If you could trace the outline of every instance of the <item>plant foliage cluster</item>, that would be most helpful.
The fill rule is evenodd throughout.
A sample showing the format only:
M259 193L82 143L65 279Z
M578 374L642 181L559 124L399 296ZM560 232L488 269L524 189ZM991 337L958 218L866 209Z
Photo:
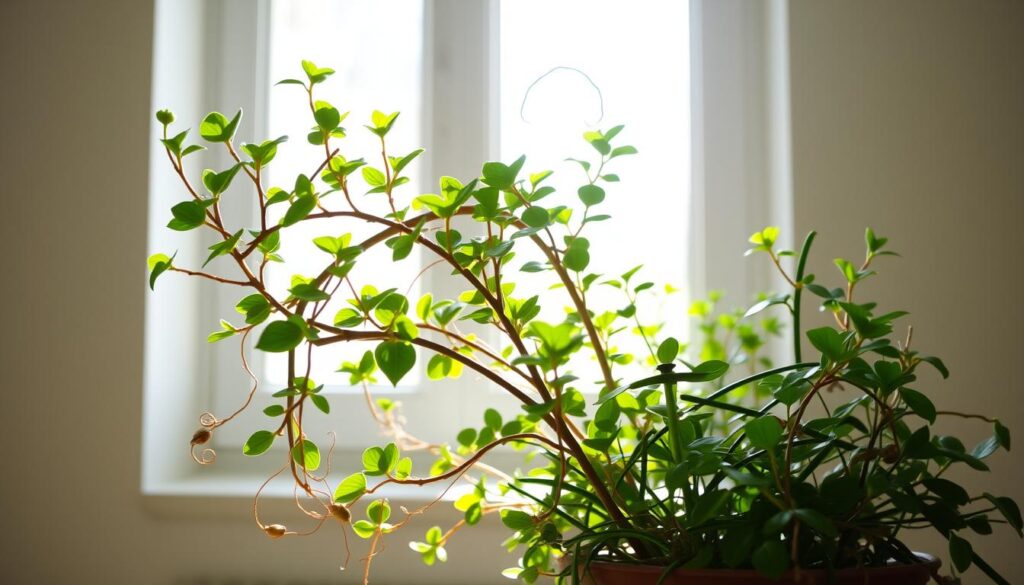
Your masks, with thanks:
M639 310L657 287L638 278L638 267L613 278L596 272L587 227L610 218L600 208L620 178L611 171L616 160L637 150L618 141L622 126L583 135L592 150L589 160L575 160L584 177L575 193L559 193L547 183L552 171L526 173L524 156L510 163L488 162L473 180L441 177L438 192L411 197L400 190L422 149L392 154L387 145L399 113L374 112L364 129L379 137L379 158L348 158L334 145L346 136L347 114L314 93L334 71L303 61L304 78L281 81L306 93L313 125L305 139L324 153L315 168L282 188L265 185L265 173L286 138L234 145L241 117L210 113L198 126L202 141L227 150L235 164L224 170L204 170L197 185L188 178L185 159L205 147L190 143L187 131L172 133L173 114L158 111L168 158L189 196L171 209L170 230L208 229L216 236L202 269L185 268L163 253L149 258L151 287L164 272L183 273L240 288L237 316L208 337L213 342L239 336L244 350L251 333L257 350L287 354L289 384L264 409L267 423L242 446L245 455L258 456L284 440L284 466L306 499L299 507L320 523L333 518L372 544L364 576L382 539L426 508L394 515L388 500L374 495L386 484L464 483L471 487L454 502L465 518L447 530L435 526L411 546L427 565L446 560L445 546L458 530L496 513L512 533L506 544L520 559L505 575L531 583L544 574L577 583L575 567L599 560L678 567L752 567L773 579L794 568L833 569L918 561L899 538L907 529L930 528L947 537L956 573L975 565L999 583L1004 581L971 547L967 534L990 534L994 523L1005 523L1021 534L1021 512L1012 500L989 493L971 494L946 475L957 466L988 471L987 457L1011 446L1010 433L997 419L940 410L917 383L924 367L948 375L942 360L918 352L909 332L896 331L904 312L884 312L854 293L889 250L887 240L867 230L864 261L836 260L838 286L827 285L805 270L814 232L798 254L779 248L779 229L770 227L752 235L750 252L771 262L788 285L784 292L764 296L746 312L717 312L718 295L691 305L701 340L689 347L642 318ZM361 360L338 365L365 392L380 376L396 386L419 362L431 380L469 375L501 388L521 403L521 412L511 417L488 408L478 426L459 430L449 443L429 443L405 432L396 402L370 401L370 412L392 440L364 451L361 467L339 478L329 475L330 457L305 431L309 416L330 416L330 399L309 375L313 347L337 343L365 344ZM356 281L363 252L383 244L400 263L418 246L467 287L457 298L408 298L397 290ZM313 242L323 256L322 271L294 275L286 295L271 294L264 277L269 263L286 264L279 251L292 227L311 221L323 230ZM259 209L259 225L230 225L219 209L230 185L248 180ZM969 417L992 426L992 436L975 447L931 430L939 416ZM506 472L486 465L486 455L501 444L521 449L531 462L526 471ZM195 451L238 412L222 419L206 413L192 441L193 458L212 463L213 450ZM573 375L571 359L586 354L599 366L598 395L581 392L594 384ZM790 337L795 362L776 366L765 357L770 337ZM811 299L832 319L831 325L805 330L800 325L801 307ZM592 307L587 295L597 286L619 289L623 304L612 308ZM542 280L560 294L516 296L516 280ZM359 242L337 227L357 222L375 224L380 232ZM468 322L489 327L503 343L495 347L460 328ZM658 373L635 382L622 378L629 363L658 366ZM414 469L409 453L419 450L434 454L430 469ZM265 524L256 517L260 528L273 538L298 534L279 524ZM649 355L634 355L620 348L631 336L641 339ZM540 320L542 303L565 306L559 320ZM236 268L237 278L203 271L212 262ZM525 247L540 254L540 261L514 260ZM349 509L365 503L357 519ZM815 351L804 357L805 340Z

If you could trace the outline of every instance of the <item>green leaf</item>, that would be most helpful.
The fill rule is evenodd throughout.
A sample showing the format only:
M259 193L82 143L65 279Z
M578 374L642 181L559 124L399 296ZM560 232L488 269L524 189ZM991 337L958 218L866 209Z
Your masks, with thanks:
M563 262L566 267L573 271L580 272L586 269L590 262L589 245L589 241L584 238L578 237L574 237L571 241L563 257Z
M624 146L618 147L612 150L609 158L614 158L620 156L629 155L633 155L638 153L638 151L634 146Z
M660 344L657 350L657 358L660 363L672 363L678 355L680 347L679 343L674 337L669 337Z
M292 321L284 320L272 322L268 324L261 334L256 346L257 349L267 352L272 352L277 353L290 351L299 345L302 341L304 337L304 333L300 327Z
M361 538L366 539L372 538L377 531L377 527L366 520L358 520L352 524L353 531Z
M271 431L261 430L252 434L243 446L243 453L248 456L257 456L267 451L274 442L275 436Z
M498 431L502 426L502 422L503 422L501 414L496 410L492 408L487 408L484 413L484 420L486 425L493 430Z
M834 362L842 361L846 353L844 338L842 334L830 327L823 327L807 331L806 334L812 345L830 360Z
M334 69L317 67L313 62L306 60L302 60L301 65L309 80L311 85L323 82L326 78L334 73ZM285 80L278 83L295 83L302 84L302 82L297 80Z
M930 399L920 392L904 387L900 387L899 392L902 399L913 412L922 418L934 424L937 416L936 408Z
M394 112L390 114L386 114L380 111L373 111L371 117L372 126L367 126L372 132L382 138L389 132L399 115L399 112Z
M227 142L233 137L242 116L242 110L240 109L232 120L228 121L224 115L218 112L213 112L207 115L201 123L199 128L201 137L210 142Z
M280 416L284 414L285 409L282 405L278 404L274 404L265 408L263 411L265 415L272 417Z
M242 164L237 164L232 167L219 173L209 169L204 170L202 177L203 183L214 197L226 191L234 177L241 168Z
M156 279L171 267L175 256L169 257L162 253L158 253L150 256L147 261L150 272L149 283L151 290L154 290Z
M245 315L245 322L250 325L255 325L263 322L271 314L271 305L261 293L253 293L240 300L236 306L236 311Z
M203 265L204 266L217 257L229 254L234 251L241 236L244 230L240 229L228 238L212 245L208 248L211 252Z
M416 360L416 353L411 343L399 341L384 341L377 346L374 352L377 365L394 386L412 369Z
M420 148L415 150L403 157L392 162L392 169L396 175L402 171L407 165L424 152L424 149Z
M366 491L366 479L364 473L354 473L343 480L337 487L334 493L334 501L345 504L350 503L363 495Z
M605 198L605 193L604 189L596 185L588 185L590 184L579 187L578 191L578 195L581 201L588 207L601 203Z
M341 122L342 117L339 111L326 101L316 101L314 107L314 118L317 124L325 133L329 133L337 128Z
M382 525L390 518L391 512L390 506L386 500L375 500L368 505L366 514L369 520L379 526Z
M326 397L322 395L318 394L312 394L308 396L312 402L319 410L325 414L330 414L330 406L328 401Z
M688 521L691 526L698 526L710 520L720 514L723 510L728 502L731 495L729 491L723 490L716 490L703 493L698 499L690 512Z
M465 511L464 518L468 525L474 525L478 523L483 516L481 502L475 502Z
M986 492L982 495L997 508L1009 525L1017 531L1019 535L1024 534L1024 524L1020 510L1016 503L1011 498L1005 497L997 497L990 493Z
M765 416L747 421L744 426L744 430L751 445L759 449L770 449L776 446L781 440L783 433L783 429L777 418L771 415L765 415Z
M807 508L800 508L795 510L796 517L801 521L823 536L830 538L834 538L838 535L838 531L832 521L818 511Z
M522 156L510 165L506 165L500 162L488 162L483 165L482 173L483 183L503 190L510 189L515 183L516 178L518 174L525 162L526 157Z
M1000 446L1006 450L1009 451L1011 447L1011 438L1010 431L1000 421L996 420L994 423L994 434Z
M949 550L952 563L957 570L961 572L965 571L972 565L973 549L970 543L956 534L954 531L949 534Z
M386 178L383 172L375 168L368 166L363 166L361 172L363 177L367 184L372 187L383 187L386 183Z
M789 566L789 554L786 547L781 541L775 540L769 540L761 544L754 552L751 558L752 563L757 570L763 575L773 580L777 580L785 573Z
M178 231L186 231L197 228L203 225L206 219L206 208L214 202L211 200L201 202L199 201L192 200L183 202L177 204L171 208L173 218L167 225L168 228Z
M937 357L931 356L921 357L921 360L933 366L941 374L944 379L949 377L949 371L946 367L942 360Z
M318 198L314 193L297 197L291 204L285 214L281 221L281 225L286 227L294 224L306 218L309 214L316 206L318 202Z
M522 215L522 220L525 225L532 227L546 227L550 221L549 215L547 210L541 207L535 205L525 210Z
M308 471L312 471L319 468L321 460L320 452L316 444L308 440L303 440L292 448L292 457L297 464L304 467Z
M517 510L502 510L501 515L501 519L503 524L510 529L517 531L531 530L534 526L534 518L525 512Z
M312 283L301 282L294 285L289 291L292 296L303 301L310 302L326 301L330 299L330 295L325 292Z

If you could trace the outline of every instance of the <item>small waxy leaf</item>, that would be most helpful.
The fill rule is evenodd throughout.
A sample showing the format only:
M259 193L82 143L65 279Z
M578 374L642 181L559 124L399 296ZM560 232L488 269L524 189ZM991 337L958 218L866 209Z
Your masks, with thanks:
M286 227L294 224L306 218L309 214L316 206L318 202L317 196L313 194L309 194L299 196L292 202L281 221L281 225Z
M232 180L241 168L242 164L237 164L232 167L219 173L207 168L202 175L202 179L203 183L213 196L216 197L228 189Z
M312 471L319 468L321 460L319 449L316 444L308 440L303 440L292 448L292 457L297 464L303 467L308 471Z
M394 386L412 369L416 360L416 351L410 343L402 341L384 341L376 347L374 354L377 364L380 369Z
M678 355L680 347L679 343L674 337L669 337L658 346L657 353L657 358L660 363L672 363Z
M271 310L271 305L261 293L253 293L240 300L236 306L236 311L245 315L245 322L250 325L259 324L269 317Z
M167 225L168 228L178 231L186 231L197 228L203 225L206 219L206 210L209 205L213 203L213 200L201 201L191 200L179 203L171 208L173 218Z
M316 66L313 62L306 60L302 60L301 65L308 78L311 85L323 82L326 78L334 73L334 70L329 68L323 68ZM280 81L279 84L286 83L293 83L302 85L302 82L294 79Z
M243 453L248 456L254 456L259 455L267 451L274 442L275 436L271 431L261 430L252 434L243 446Z
M290 351L299 345L302 341L304 337L304 333L300 327L292 321L286 320L272 322L268 324L261 334L256 346L257 349L267 352L273 352L277 353Z
M233 137L242 116L242 110L239 110L235 116L229 121L223 114L217 112L213 112L207 115L200 124L200 134L202 138L210 142L227 142Z
M294 285L289 291L292 296L303 301L310 302L326 301L330 299L330 295L312 283L301 282Z
M601 203L605 198L605 193L604 189L596 185L583 185L578 190L578 195L581 201L588 207Z
M910 388L902 387L899 391L900 396L910 409L917 415L934 424L937 414L935 406L929 398L923 394Z
M169 257L162 253L158 253L150 256L147 261L150 272L149 283L151 290L154 290L156 279L171 267L175 256Z
M386 500L375 500L368 505L367 510L367 516L369 520L378 526L382 525L390 518L391 512L390 506Z
M209 247L210 253L203 265L204 266L215 258L232 253L235 249L239 240L242 235L244 230L240 229L225 240L215 243Z
M529 530L534 527L534 517L525 512L516 510L503 510L501 513L501 519L503 524L510 529L517 531Z
M354 473L343 480L336 488L334 494L334 501L344 504L350 503L364 494L367 486L364 473Z
M550 221L549 215L547 210L541 207L535 205L525 210L522 215L522 220L525 225L532 227L546 227Z
M504 190L509 189L514 185L518 174L525 162L526 157L522 156L510 165L506 165L500 162L488 162L483 165L482 174L483 182L488 185Z

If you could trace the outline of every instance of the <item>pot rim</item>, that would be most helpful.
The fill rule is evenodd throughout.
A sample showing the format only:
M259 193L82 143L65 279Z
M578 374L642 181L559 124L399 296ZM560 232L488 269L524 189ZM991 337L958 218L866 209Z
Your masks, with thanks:
M885 566L869 567L849 567L833 571L837 576L856 575L871 572L886 572L890 574L909 574L916 573L926 568L931 572L938 569L941 565L941 560L931 554L916 552L912 553L920 559L919 563L910 564L900 563L891 563ZM671 574L697 578L709 578L726 574L747 577L763 577L756 569L706 569L693 569L677 568ZM665 570L664 566L594 560L591 564L605 570L661 574ZM801 569L800 573L821 574L827 574L827 569ZM784 576L792 575L795 571L791 569L786 572Z

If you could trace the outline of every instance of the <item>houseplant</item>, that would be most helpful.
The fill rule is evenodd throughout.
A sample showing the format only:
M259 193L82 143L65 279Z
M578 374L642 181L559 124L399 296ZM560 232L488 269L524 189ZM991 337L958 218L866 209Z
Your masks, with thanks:
M909 387L924 366L948 375L940 359L917 353L910 334L896 336L893 323L905 313L876 314L876 306L853 296L878 259L889 254L886 241L868 230L863 264L837 260L843 287L829 289L804 272L814 233L797 255L777 248L778 229L767 228L751 236L752 251L773 263L791 291L764 297L745 313L714 314L709 300L693 305L704 343L690 349L667 335L643 310L654 284L637 280L637 268L611 278L595 272L586 228L609 217L597 212L619 176L608 172L617 158L637 152L631 146L614 146L623 127L583 135L597 155L577 162L584 178L574 197L562 197L546 184L550 171L524 174L525 160L485 163L477 180L440 179L440 194L405 195L406 171L423 150L389 156L387 138L399 115L374 112L368 130L380 139L378 162L346 157L337 149L346 115L314 93L333 71L303 61L304 78L282 81L305 91L314 125L306 139L324 153L289 189L267 187L264 174L285 138L234 146L240 115L209 114L198 127L202 139L225 149L236 163L228 169L201 173L202 193L188 177L186 158L204 147L186 144L187 132L172 133L173 114L162 109L163 146L189 197L172 208L171 230L209 229L216 236L206 262L235 267L236 277L176 265L174 256L155 254L149 260L151 288L164 273L177 272L239 288L239 324L224 320L210 342L234 338L247 348L287 355L288 384L264 410L269 422L241 447L247 456L266 454L275 441L286 441L283 466L305 498L296 505L318 523L337 521L371 543L363 562L365 581L381 541L428 507L395 513L377 491L386 485L466 482L473 487L454 502L465 518L450 529L433 528L411 546L428 565L446 558L444 545L458 530L494 513L513 532L506 545L520 554L519 564L505 573L531 583L543 575L604 583L617 568L664 581L701 568L722 576L799 580L824 575L877 575L923 564L898 538L902 530L929 526L947 536L955 572L975 564L996 582L1006 582L971 549L964 532L991 533L991 523L1005 522L1021 533L1020 511L1011 500L989 494L974 496L943 476L952 465L987 470L984 459L998 448L1010 449L1010 433L994 418L938 410L924 393ZM336 477L317 474L331 459L304 430L310 416L329 416L330 399L310 376L311 348L336 343L367 344L362 360L340 366L365 392L376 375L396 384L422 361L430 378L473 374L520 400L522 412L508 420L488 409L479 428L455 429L450 445L427 442L404 431L396 403L371 400L370 413L393 440L365 450L362 468ZM372 246L390 247L393 262L403 261L419 246L466 285L459 298L408 298L397 290L355 285L361 255ZM279 248L295 224L324 226L314 243L324 254L321 272L294 276L286 294L271 291L264 276L270 263L286 264ZM954 437L931 436L937 416L966 416L992 424L994 436L970 451ZM258 207L258 225L240 229L221 214L220 201L235 180L249 181ZM788 311L795 362L775 367L761 356L766 337L784 333L779 317L752 319ZM205 413L190 445L197 463L212 463L209 439L238 412L222 417ZM534 457L526 472L506 473L486 465L487 454L504 444ZM517 297L514 282L530 279L553 283L565 300ZM805 331L800 322L802 303L816 298L835 324ZM619 290L623 301L610 309L593 306L590 293L599 286ZM379 233L358 243L343 232L346 221L379 225ZM597 383L573 376L579 356L591 356L599 371ZM459 329L463 321L481 325L499 334L504 348ZM437 457L430 470L415 470L407 452L426 449ZM261 522L258 527L273 539L299 534L281 524ZM524 248L540 252L540 260L512 262ZM622 350L634 335L646 354ZM660 371L635 380L628 367ZM817 352L802 359L804 337ZM253 404L254 385L242 409Z

